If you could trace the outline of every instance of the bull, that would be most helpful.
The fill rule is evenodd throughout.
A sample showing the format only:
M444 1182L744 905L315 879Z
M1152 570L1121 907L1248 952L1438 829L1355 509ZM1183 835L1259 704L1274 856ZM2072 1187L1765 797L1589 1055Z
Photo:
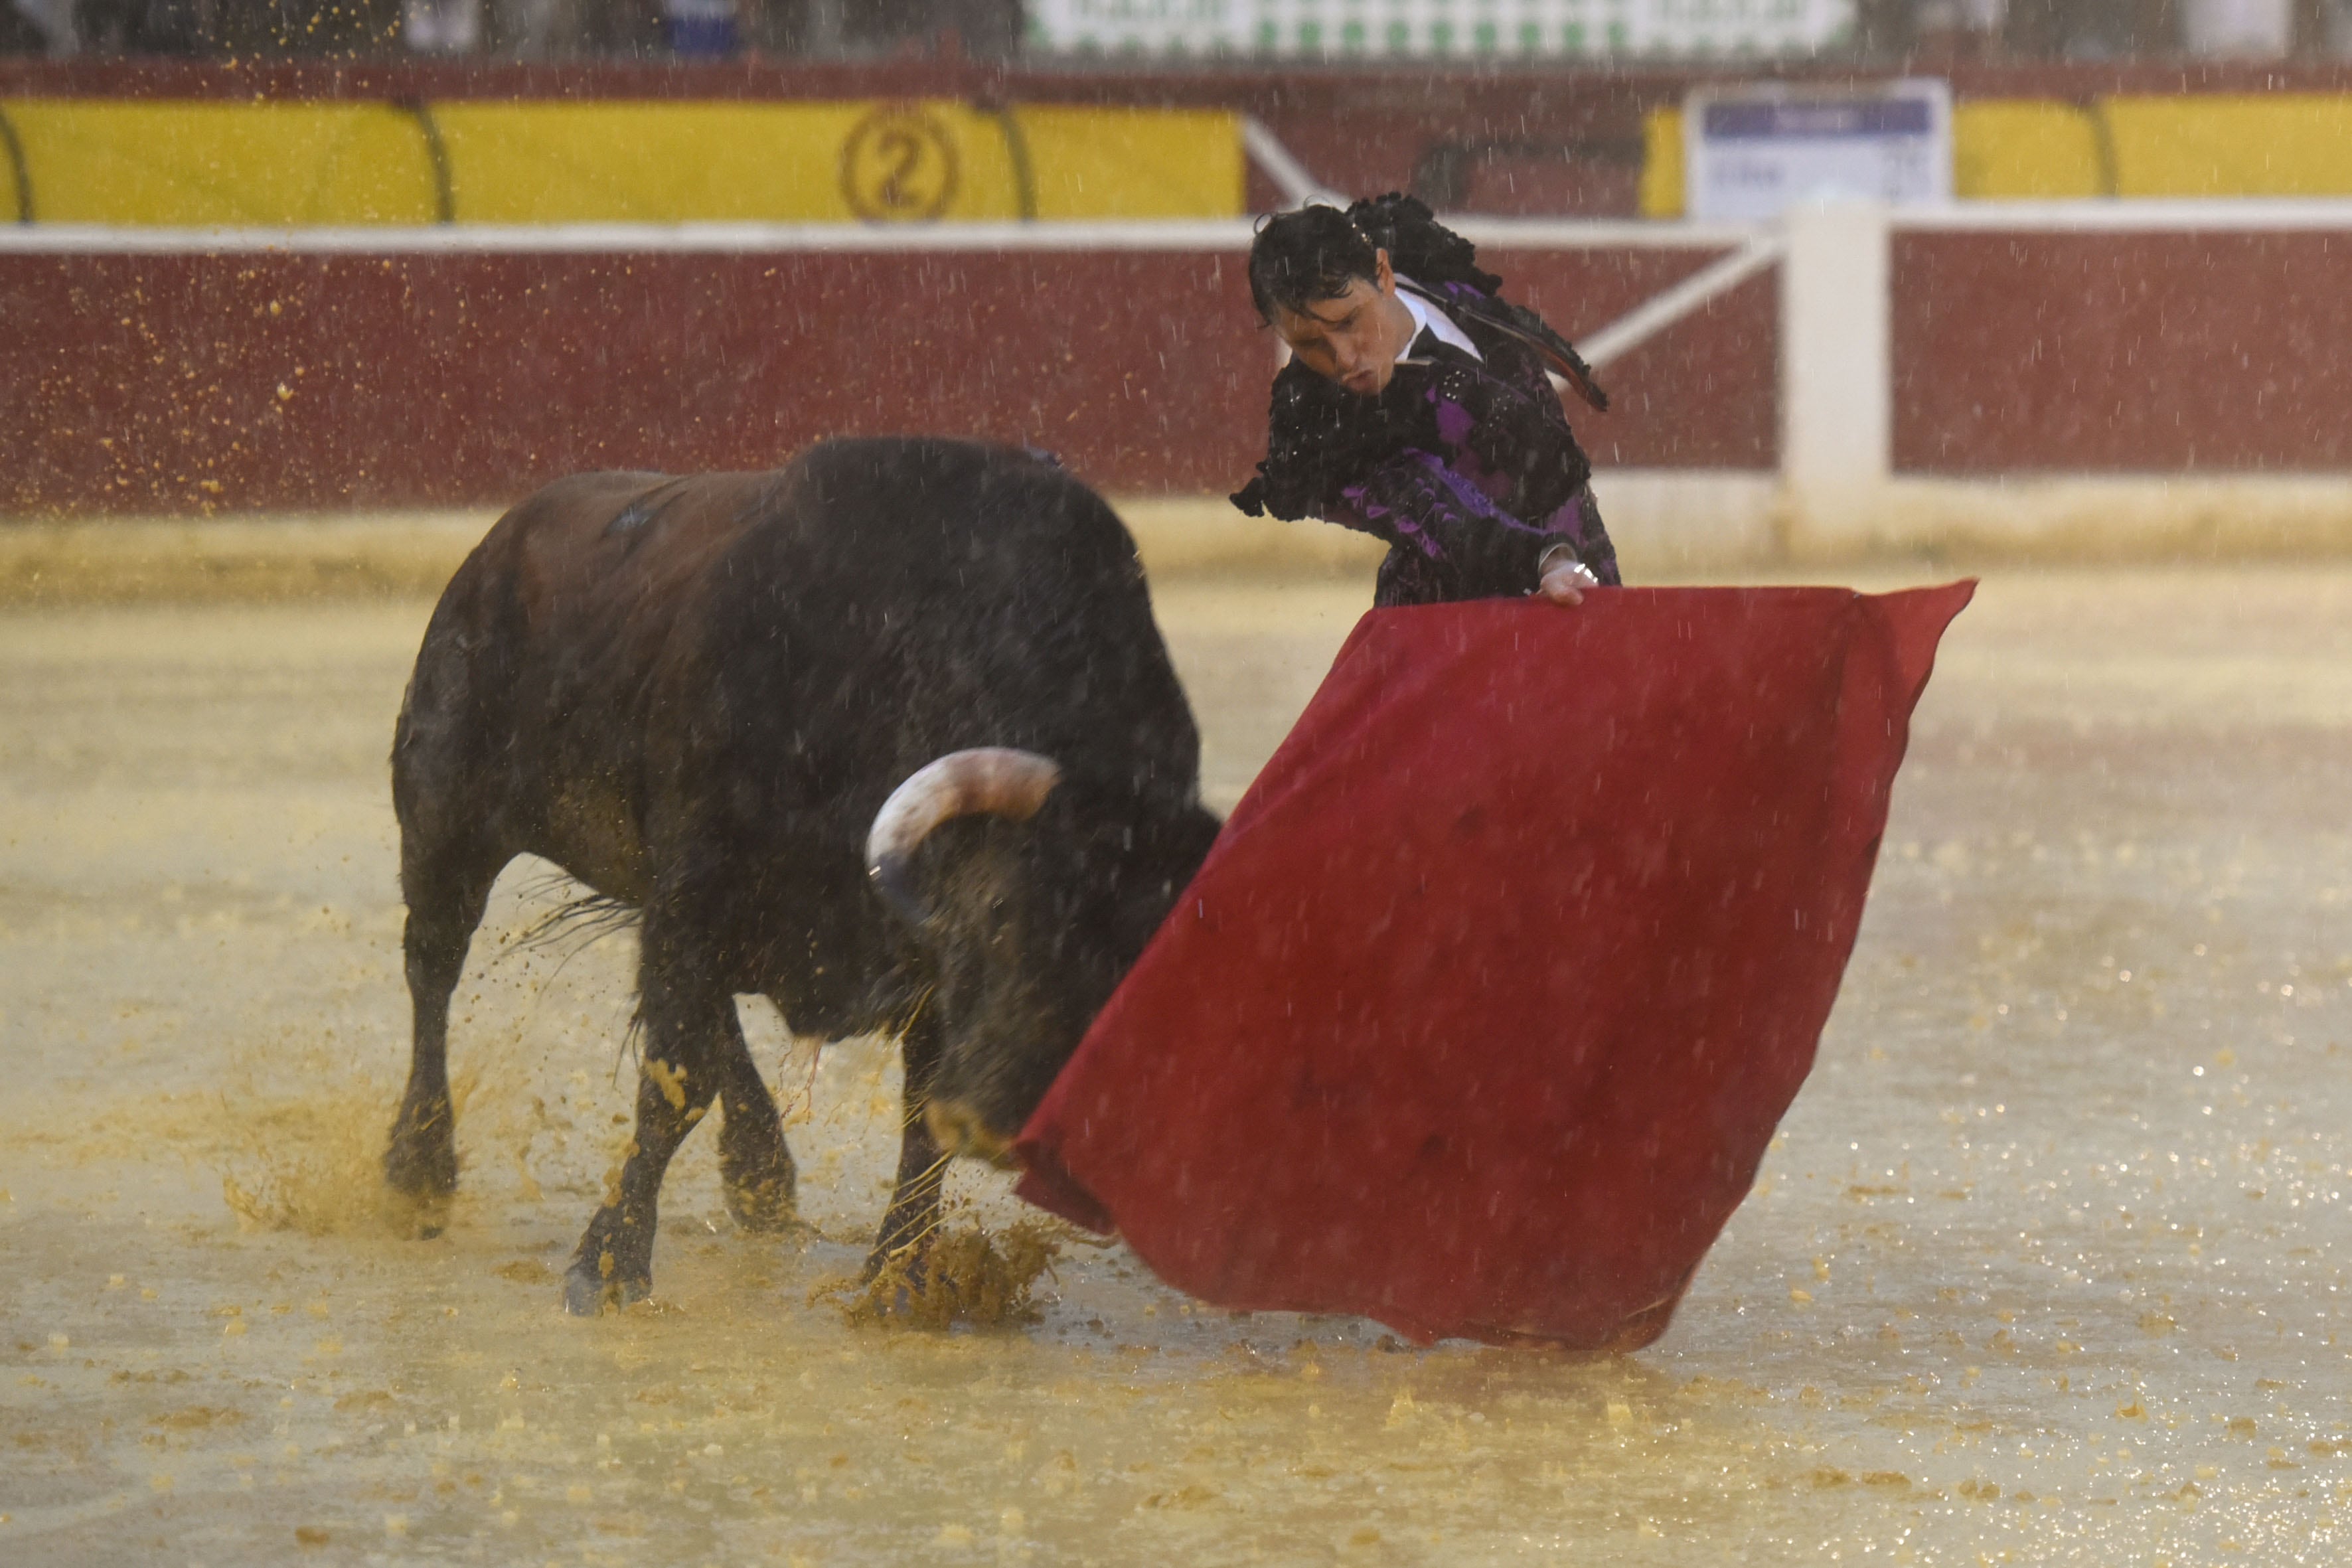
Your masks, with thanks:
M392 759L414 1030L411 1070L383 1160L388 1183L433 1219L458 1179L446 1057L449 1001L495 878L518 855L541 856L638 920L641 1063L634 1139L566 1273L566 1306L590 1313L649 1292L660 1182L672 1154L715 1102L721 1110L719 1158L729 1211L747 1229L775 1230L793 1223L796 1176L777 1110L740 1031L735 998L767 995L795 1032L831 1039L879 1031L900 1037L906 1110L895 1187L867 1263L868 1275L932 1226L946 1159L971 1154L1005 1163L1013 1138L1202 859L1219 825L1200 801L1198 730L1156 626L1134 543L1102 500L1045 458L939 438L830 440L775 473L688 477L598 472L556 481L505 515L457 573L432 615L398 721Z

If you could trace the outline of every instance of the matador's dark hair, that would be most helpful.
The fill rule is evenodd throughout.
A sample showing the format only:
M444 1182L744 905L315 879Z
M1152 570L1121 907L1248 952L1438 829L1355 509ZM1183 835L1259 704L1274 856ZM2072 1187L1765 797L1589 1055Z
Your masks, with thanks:
M1356 279L1374 279L1378 265L1376 247L1346 213L1330 205L1314 205L1270 216L1259 224L1250 254L1247 273L1254 304L1262 320L1271 321L1276 310L1302 313L1312 304L1343 296Z
M1276 308L1297 313L1313 302L1340 297L1356 279L1372 279L1377 274L1378 251L1386 249L1393 268L1429 287L1462 281L1491 295L1500 289L1500 279L1475 267L1475 247L1439 223L1425 204L1410 195L1393 193L1356 202L1344 212L1328 205L1308 205L1262 220L1249 258L1248 274L1254 302L1262 319L1271 321Z

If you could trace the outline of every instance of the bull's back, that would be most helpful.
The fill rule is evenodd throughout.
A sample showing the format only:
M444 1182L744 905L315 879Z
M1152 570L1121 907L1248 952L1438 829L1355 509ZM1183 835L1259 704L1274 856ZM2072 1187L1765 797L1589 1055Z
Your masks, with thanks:
M637 902L646 882L641 833L645 696L662 651L691 602L695 579L757 512L752 501L774 475L668 476L609 472L572 476L547 486L505 514L455 574L430 622L394 745L394 794L405 825L447 803L493 823L507 850L542 854L604 892Z
M778 835L825 888L860 886L862 832L888 790L925 761L967 745L1013 745L1051 754L1074 771L1189 799L1197 790L1198 735L1159 636L1131 540L1101 499L1053 464L1002 448L927 437L829 440L775 472L694 477L598 472L556 481L508 513L458 572L436 613L411 695L467 688L466 702L441 702L440 728L463 731L476 757L495 755L497 814L512 847L549 858L604 893L642 903L650 883L649 818L660 816L690 838L725 815L730 843ZM430 726L404 713L404 737Z
M1198 733L1153 619L1140 564L1128 532L1101 498L1051 461L1016 451L955 441L888 438L824 442L787 469L769 511L715 563L693 661L730 714L725 733L738 766L783 786L765 805L797 815L833 810L859 835L888 789L933 757L965 746L1006 745L1044 752L1080 773L1129 778L1189 796L1197 785Z

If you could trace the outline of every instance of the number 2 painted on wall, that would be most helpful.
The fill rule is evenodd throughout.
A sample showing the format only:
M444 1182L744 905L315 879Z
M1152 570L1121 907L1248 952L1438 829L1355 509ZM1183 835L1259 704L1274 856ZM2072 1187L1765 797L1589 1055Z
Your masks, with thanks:
M936 118L916 106L886 103L860 120L842 143L839 183L845 201L857 216L872 221L921 221L941 217L954 200L959 183L959 159L950 132Z

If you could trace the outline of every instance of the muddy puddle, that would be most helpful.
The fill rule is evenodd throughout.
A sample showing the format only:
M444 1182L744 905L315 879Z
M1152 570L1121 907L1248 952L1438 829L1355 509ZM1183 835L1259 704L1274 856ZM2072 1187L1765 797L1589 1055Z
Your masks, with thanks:
M2346 1204L2352 1124L2352 570L1997 574L1953 631L1898 794L1872 910L1813 1080L1669 1334L1636 1358L1594 1364L1465 1346L1401 1349L1374 1324L1197 1309L1118 1250L1065 1235L1027 1324L919 1333L856 1324L836 1299L887 1191L897 1069L875 1041L814 1051L751 1001L746 1027L788 1113L808 1234L747 1237L726 1219L709 1137L691 1142L669 1177L652 1304L596 1321L565 1317L557 1278L626 1131L629 935L545 946L519 940L563 892L540 868L509 871L455 1009L465 1187L446 1237L410 1241L378 1200L374 1163L406 1053L385 748L425 603L18 610L0 619L0 1563L2336 1563L2352 1500L2352 1236ZM1206 731L1211 793L1228 806L1303 703L1366 595L1360 585L1174 583L1159 605ZM1024 1217L998 1174L957 1172L958 1224L1005 1229Z

